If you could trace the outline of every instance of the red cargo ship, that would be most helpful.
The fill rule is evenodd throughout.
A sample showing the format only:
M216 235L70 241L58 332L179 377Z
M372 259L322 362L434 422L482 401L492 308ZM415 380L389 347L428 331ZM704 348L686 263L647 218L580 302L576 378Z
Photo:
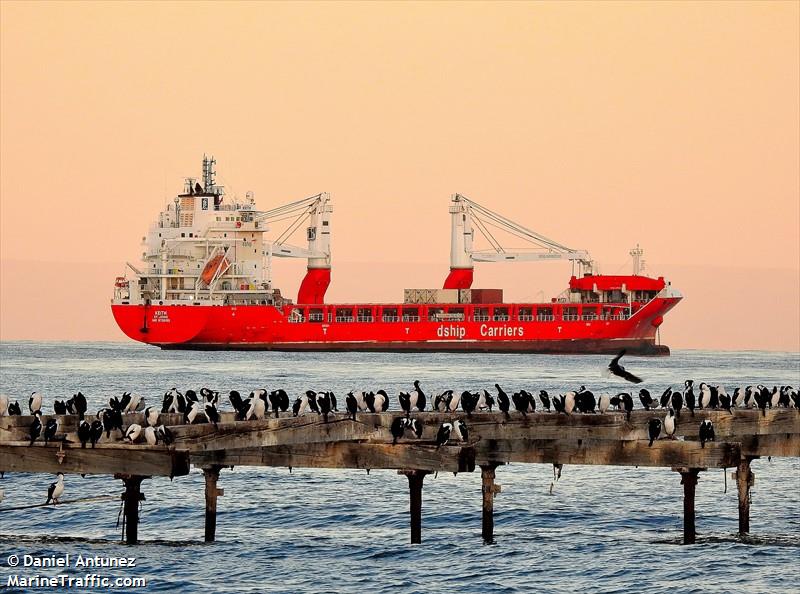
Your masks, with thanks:
M570 249L509 220L459 194L451 197L451 267L442 289L406 289L403 303L324 304L331 273L330 239L332 206L326 193L267 211L258 211L251 193L242 201L226 198L223 188L214 183L214 159L203 158L203 185L188 177L183 192L163 210L143 241L142 267L127 265L133 276L117 277L111 310L120 328L132 339L164 348L195 349L249 349L295 351L400 351L582 353L614 353L625 347L629 353L653 355L670 353L666 346L657 344L657 331L665 315L683 296L663 279L641 276L641 249L632 250L634 270L632 275L612 276L597 274L587 252ZM563 294L544 303L504 303L501 289L472 289L474 261L526 261L568 259L578 271ZM272 257L308 258L308 269L295 303L284 297L271 281ZM532 245L525 250L509 251L499 244L488 227L500 228ZM292 232L306 224L307 249L286 243ZM271 223L290 220L287 229L271 242L264 237ZM472 246L474 228L488 239L492 249L476 251Z

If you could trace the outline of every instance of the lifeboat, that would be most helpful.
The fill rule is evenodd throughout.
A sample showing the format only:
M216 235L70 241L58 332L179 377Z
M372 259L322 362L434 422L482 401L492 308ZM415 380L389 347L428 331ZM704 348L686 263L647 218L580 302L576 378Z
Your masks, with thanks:
M226 272L230 265L224 254L217 254L207 262L201 274L201 279L206 285L210 285L215 276L220 276Z

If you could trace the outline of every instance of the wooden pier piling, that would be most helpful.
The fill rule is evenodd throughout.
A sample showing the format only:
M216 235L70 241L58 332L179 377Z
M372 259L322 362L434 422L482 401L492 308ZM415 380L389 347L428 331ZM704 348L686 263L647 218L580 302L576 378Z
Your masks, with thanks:
M679 468L675 470L681 473L681 483L684 488L684 523L684 533L683 544L695 544L696 538L695 509L695 493L699 472L705 469L699 468Z
M494 544L493 532L494 528L493 508L494 496L501 491L500 485L495 485L495 471L498 464L494 463L481 465L482 491L482 536L485 544Z
M125 526L124 533L126 544L133 545L138 543L139 505L145 498L141 491L141 483L147 477L135 475L116 475L124 482L125 490L122 495L123 503L124 525Z
M400 470L398 474L403 474L407 477L409 485L410 507L410 540L411 544L421 544L421 521L422 499L422 490L424 478L429 472L422 470Z
M737 468L735 476L737 484L738 502L738 511L739 533L741 535L748 534L750 530L750 490L754 482L755 476L752 472L751 467L751 457L743 457Z
M205 542L214 542L215 538L217 521L217 498L224 495L224 490L217 488L217 484L221 467L219 466L210 466L203 469L205 481L205 534L204 538Z

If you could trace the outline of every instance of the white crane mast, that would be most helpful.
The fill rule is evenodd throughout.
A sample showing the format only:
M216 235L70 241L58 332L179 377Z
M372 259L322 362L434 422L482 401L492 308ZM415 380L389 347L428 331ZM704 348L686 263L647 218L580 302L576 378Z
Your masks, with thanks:
M570 260L579 264L584 271L592 271L592 264L588 251L569 248L518 224L505 217L486 208L460 194L454 194L451 199L452 203L449 210L451 217L451 269L472 269L474 261L485 262L557 260ZM497 228L524 240L534 247L528 249L510 251L503 247L492 233L491 228ZM478 229L491 245L491 249L477 251L473 249L473 222Z

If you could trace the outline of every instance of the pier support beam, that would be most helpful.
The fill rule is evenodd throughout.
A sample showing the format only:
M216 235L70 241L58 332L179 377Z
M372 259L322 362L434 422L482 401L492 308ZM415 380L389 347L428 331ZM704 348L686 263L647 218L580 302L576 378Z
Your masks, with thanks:
M684 533L683 544L694 544L696 540L695 511L695 493L698 480L698 475L702 468L675 468L675 470L681 474L681 483L684 488Z
M430 472L419 470L401 470L397 473L406 475L409 484L410 502L410 540L411 544L421 544L421 525L422 491L424 477Z
M493 503L495 495L501 491L500 485L495 485L495 469L499 465L495 463L491 463L486 465L481 465L482 491L482 536L485 544L493 544L494 541L493 536L494 525L493 510Z
M136 475L115 475L115 477L120 479L124 482L125 490L121 496L123 503L124 525L124 535L126 544L138 544L139 503L146 499L141 492L141 482L148 477Z
M734 475L737 481L738 501L739 534L742 535L749 533L750 529L750 490L754 483L755 476L751 470L751 465L752 457L743 457Z
M215 538L217 519L217 497L224 495L224 490L217 488L217 484L221 467L216 465L203 469L205 480L205 502L206 506L205 511L205 542L214 542Z

